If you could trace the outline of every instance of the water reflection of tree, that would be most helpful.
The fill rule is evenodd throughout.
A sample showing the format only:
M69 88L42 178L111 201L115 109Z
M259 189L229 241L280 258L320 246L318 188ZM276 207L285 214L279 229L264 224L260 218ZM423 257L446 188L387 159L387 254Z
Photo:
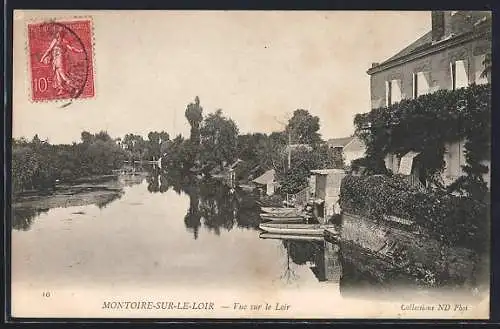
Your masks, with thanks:
M103 197L103 198L96 202L96 204L99 209L103 209L104 208L111 203L116 200L121 199L124 193L122 189L121 191L114 193L108 194L104 196Z
M316 263L319 258L323 257L324 252L322 244L316 242L310 241L299 241L283 240L284 246L293 262L298 265L303 265L308 262L312 262Z
M50 210L48 209L20 208L14 207L12 211L12 228L16 230L20 230L25 231L29 230L34 221L34 219L43 213L46 213Z
M289 251L293 242L289 240L283 240L283 245L284 243L285 250L287 257L283 274L280 277L280 279L285 281L288 285L294 281L298 278L298 276L290 265L291 257L291 255Z
M201 215L199 211L199 194L196 188L192 187L188 187L185 192L189 195L190 203L189 209L184 218L184 222L186 227L188 231L193 232L194 239L198 239L199 230L201 223Z
M185 193L190 197L189 208L184 218L184 222L187 229L192 232L195 239L198 239L199 229L202 225L215 234L220 235L222 230L228 231L234 228L235 226L240 227L257 229L260 222L259 210L254 197L237 189L233 190L226 185L216 180L210 179L201 179L173 171L162 171L155 168L151 168L147 179L148 183L148 191L153 193L160 192L164 192L170 189L174 190L178 194Z
M158 192L160 192L160 182L158 176L158 174L153 171L147 177L147 181L148 185L147 187L148 191L153 193Z
M336 260L338 259L338 255L333 246L330 242L322 241L296 241L284 240L283 245L287 253L287 257L295 264L300 265L308 265L315 276L320 282L327 281L334 281L338 282L341 268Z
M198 207L201 215L204 219L203 223L205 227L212 231L217 235L220 235L220 229L223 228L229 231L233 228L237 220L238 210L238 204L237 200L228 187L216 181L211 180L198 185L200 200Z

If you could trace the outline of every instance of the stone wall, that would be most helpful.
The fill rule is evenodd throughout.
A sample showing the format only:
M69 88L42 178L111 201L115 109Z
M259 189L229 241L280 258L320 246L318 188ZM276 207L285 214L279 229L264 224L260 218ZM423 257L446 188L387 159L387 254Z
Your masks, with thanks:
M473 282L475 275L475 255L471 250L447 246L434 239L430 238L428 234L412 226L393 223L386 221L375 222L367 218L344 213L343 215L340 244L344 260L355 263L354 265L380 281L388 280L396 276L405 276L416 283L428 286L438 286L448 284L454 284L461 285Z

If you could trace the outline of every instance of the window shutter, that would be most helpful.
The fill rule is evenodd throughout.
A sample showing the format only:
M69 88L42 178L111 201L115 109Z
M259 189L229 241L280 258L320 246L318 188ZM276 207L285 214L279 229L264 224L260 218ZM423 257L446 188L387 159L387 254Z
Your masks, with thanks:
M413 73L413 87L412 85L413 91L413 97L414 99L418 97L418 75L415 73Z
M418 72L417 75L417 94L418 96L423 95L429 93L429 84L427 76L429 74L426 72Z
M386 81L386 106L390 106L391 104L391 81Z
M468 64L466 60L460 60L455 62L455 82L454 84L456 89L467 87L469 85L468 76Z
M402 97L401 86L401 80L392 80L391 83L391 102L394 103L400 102Z
M483 55L479 55L474 57L475 75L475 83L479 85L480 84L487 84L488 82L488 77L486 76L481 76L483 72L485 69L484 61L485 61L486 56L484 53Z

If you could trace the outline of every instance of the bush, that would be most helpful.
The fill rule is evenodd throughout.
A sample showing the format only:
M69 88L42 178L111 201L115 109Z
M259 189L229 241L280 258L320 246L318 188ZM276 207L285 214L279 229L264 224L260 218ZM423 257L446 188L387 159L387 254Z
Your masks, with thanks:
M489 214L488 202L439 192L424 193L410 186L398 176L391 177L382 175L366 176L353 176L349 175L343 178L341 185L340 204L343 210L350 213L367 217L373 220L383 220L383 215L390 215L413 221L417 225L425 230L431 235L449 245L459 245L479 251L487 247L488 242Z

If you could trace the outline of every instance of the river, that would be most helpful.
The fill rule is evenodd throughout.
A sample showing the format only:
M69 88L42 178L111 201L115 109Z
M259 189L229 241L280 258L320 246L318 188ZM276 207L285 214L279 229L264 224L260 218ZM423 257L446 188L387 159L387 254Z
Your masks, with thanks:
M153 171L148 174L60 187L53 194L22 197L13 203L11 246L11 285L13 313L19 316L42 317L92 316L101 317L145 317L139 310L114 313L102 305L118 305L117 301L143 300L168 301L182 304L194 301L207 305L215 303L216 310L150 313L154 317L237 317L241 316L278 317L353 317L378 316L388 307L395 313L400 312L398 301L444 300L441 290L430 295L424 290L409 289L390 293L392 284L380 286L357 268L368 267L378 277L394 275L379 267L384 263L372 257L367 257L363 251L348 250L324 239L312 241L276 239L262 234L258 227L260 219L256 195L239 190L233 191L221 183L211 180L200 181L187 177L163 174ZM264 307L268 303L279 309L275 312L245 308L249 305ZM245 307L237 303L249 303Z
M334 285L329 288L337 291L341 272L334 245L323 241L289 241L261 238L259 228L259 210L251 196L240 191L232 194L227 187L217 182L199 183L195 186L169 181L168 177L154 175L120 184L121 192L106 202L44 209L37 209L36 203L27 207L14 207L12 238L12 283L22 285L67 287L93 285L108 286L116 283L136 285L141 284L182 287L189 289L213 287L277 287L284 289L318 285L328 281Z

